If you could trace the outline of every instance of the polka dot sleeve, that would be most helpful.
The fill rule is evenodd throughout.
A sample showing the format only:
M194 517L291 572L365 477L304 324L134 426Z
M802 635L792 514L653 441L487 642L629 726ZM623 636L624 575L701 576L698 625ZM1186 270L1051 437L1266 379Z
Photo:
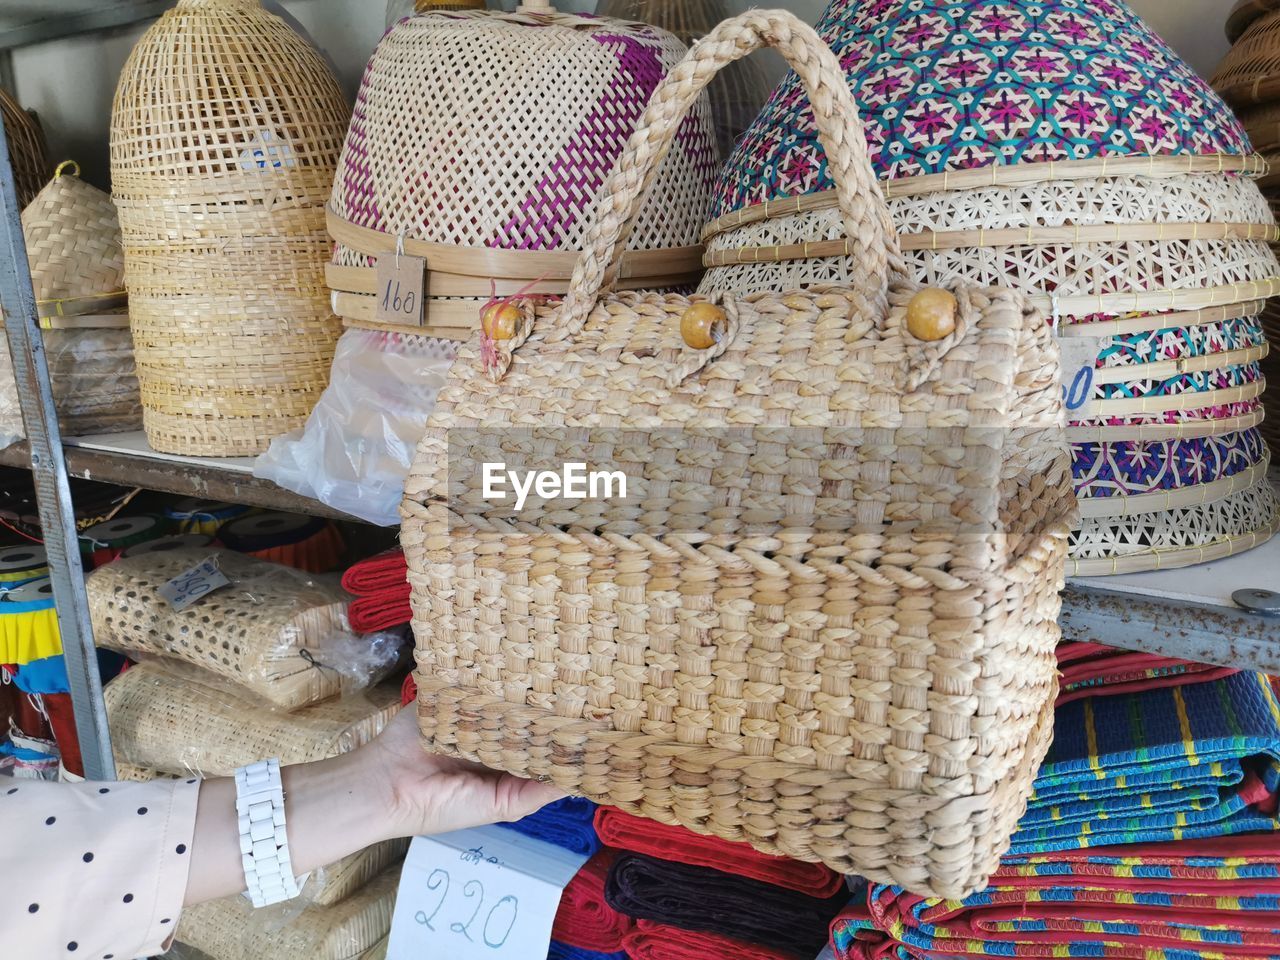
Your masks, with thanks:
M142 783L57 783L0 779L0 821L5 827L5 841L0 846L0 876L7 878L0 901L0 931L6 956L74 960L128 960L164 953L174 933L185 894L199 787L195 780Z

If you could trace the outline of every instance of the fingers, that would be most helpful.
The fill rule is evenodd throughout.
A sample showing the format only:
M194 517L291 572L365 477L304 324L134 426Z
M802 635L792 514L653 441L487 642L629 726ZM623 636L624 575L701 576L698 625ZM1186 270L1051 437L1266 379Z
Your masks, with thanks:
M519 778L509 774L502 774L498 787L498 795L507 797L508 815L506 819L518 820L557 800L566 798L569 794L552 784Z

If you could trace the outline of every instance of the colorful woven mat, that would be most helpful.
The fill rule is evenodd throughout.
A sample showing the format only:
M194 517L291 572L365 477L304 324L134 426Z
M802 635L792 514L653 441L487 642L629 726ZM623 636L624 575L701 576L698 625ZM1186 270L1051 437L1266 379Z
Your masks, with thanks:
M845 889L822 899L708 868L677 863L633 853L619 854L610 871L605 892L607 902L615 909L638 920L649 920L691 931L718 934L809 960L819 952L826 940L829 924L849 899Z
M633 919L616 911L606 902L604 892L608 873L617 852L605 847L591 857L573 878L563 891L553 925L552 938L563 945L586 953L593 952L612 954L622 950L624 937L634 925Z
M759 853L748 845L697 834L682 827L664 825L652 820L627 814L613 808L603 807L596 812L595 827L603 843L629 851L696 866L706 867L816 896L829 896L843 888L844 882L841 876L822 864L802 862L785 857L771 856Z
M1055 716L1055 738L1035 783L1033 798L1012 843L1011 853L1034 853L1104 845L1140 843L1225 835L1280 827L1275 815L1275 796L1280 786L1280 703L1266 675L1239 673L1205 682L1152 689L1125 695L1081 698L1059 706Z
M590 801L576 797L568 797L549 804L533 814L515 822L497 825L553 844L580 854L591 856L599 850L601 845L594 828L593 821L596 805Z
M1060 690L1057 702L1058 707L1077 699L1094 696L1111 696L1219 679L1234 674L1236 670L1151 654L1126 651L1101 644L1069 641L1058 644L1057 653L1060 675Z
M987 890L961 901L922 899L879 885L869 888L867 904L847 910L832 926L832 942L841 960L899 957L1089 957L1145 960L1163 956L1183 960L1217 960L1222 957L1265 958L1280 956L1280 834L1272 833L1007 859Z
M816 27L838 56L858 102L878 174L894 178L993 165L1131 155L1245 154L1251 149L1244 130L1220 98L1121 0L832 0ZM717 184L712 218L766 200L832 189L825 153L818 143L812 111L796 75L789 72L732 154Z

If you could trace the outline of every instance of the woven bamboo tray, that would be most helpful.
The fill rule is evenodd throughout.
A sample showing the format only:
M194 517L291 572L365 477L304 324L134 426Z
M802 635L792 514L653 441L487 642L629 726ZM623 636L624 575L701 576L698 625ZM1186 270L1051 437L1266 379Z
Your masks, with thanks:
M340 325L329 309L322 271L330 249L323 214L350 111L324 58L256 0L181 0L141 38L123 69L113 105L111 151L113 191L123 230L132 323L148 440L158 450L175 454L231 456L261 453L273 437L300 426L324 387ZM207 99L217 90L217 120Z
M1244 110L1258 104L1267 104L1280 98L1280 10L1272 6L1267 11L1255 13L1244 28L1215 72L1211 82L1214 89L1232 106Z
M404 19L389 30L370 59L361 85L333 191L328 228L337 244L328 276L335 308L349 325L384 330L374 319L375 263L397 251L427 259L425 326L400 331L464 340L476 326L488 298L526 292L563 295L604 180L658 80L685 50L675 36L648 25L564 14L462 11ZM707 210L717 158L709 110L704 97L687 122L632 237L624 284L638 288L688 287L702 272L697 234Z
M188 907L182 912L176 938L217 960L353 960L389 934L400 870L393 868L384 872L354 896L332 906L310 906L282 925L272 911L255 911L251 903L240 895Z
M242 686L280 708L290 710L334 696L342 689L342 674L326 662L331 647L349 635L345 610L348 597L338 586L268 562L225 551L177 550L121 559L96 569L86 582L96 642L134 657L171 657L202 668ZM168 581L209 557L216 557L221 570L233 583L207 595L181 611L174 611L158 592Z
M0 88L0 114L8 144L19 205L25 207L45 185L50 174L51 165L48 161L44 133L34 113L23 109L9 93Z
M205 683L158 660L138 663L107 685L105 695L116 761L168 773L205 777L232 776L237 768L266 756L278 756L283 764L302 763L346 753L372 740L401 706L398 685L378 685L365 692L308 706L290 713L271 710L210 675Z

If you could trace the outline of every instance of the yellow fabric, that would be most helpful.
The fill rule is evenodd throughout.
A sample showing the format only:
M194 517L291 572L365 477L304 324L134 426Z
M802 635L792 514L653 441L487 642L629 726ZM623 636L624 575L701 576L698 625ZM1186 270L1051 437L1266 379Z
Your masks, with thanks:
M29 570L0 572L0 583L19 583L42 578L49 575L49 571L47 566L42 566Z
M0 615L0 663L21 665L37 660L60 655L63 651L55 610L51 608L40 611Z

